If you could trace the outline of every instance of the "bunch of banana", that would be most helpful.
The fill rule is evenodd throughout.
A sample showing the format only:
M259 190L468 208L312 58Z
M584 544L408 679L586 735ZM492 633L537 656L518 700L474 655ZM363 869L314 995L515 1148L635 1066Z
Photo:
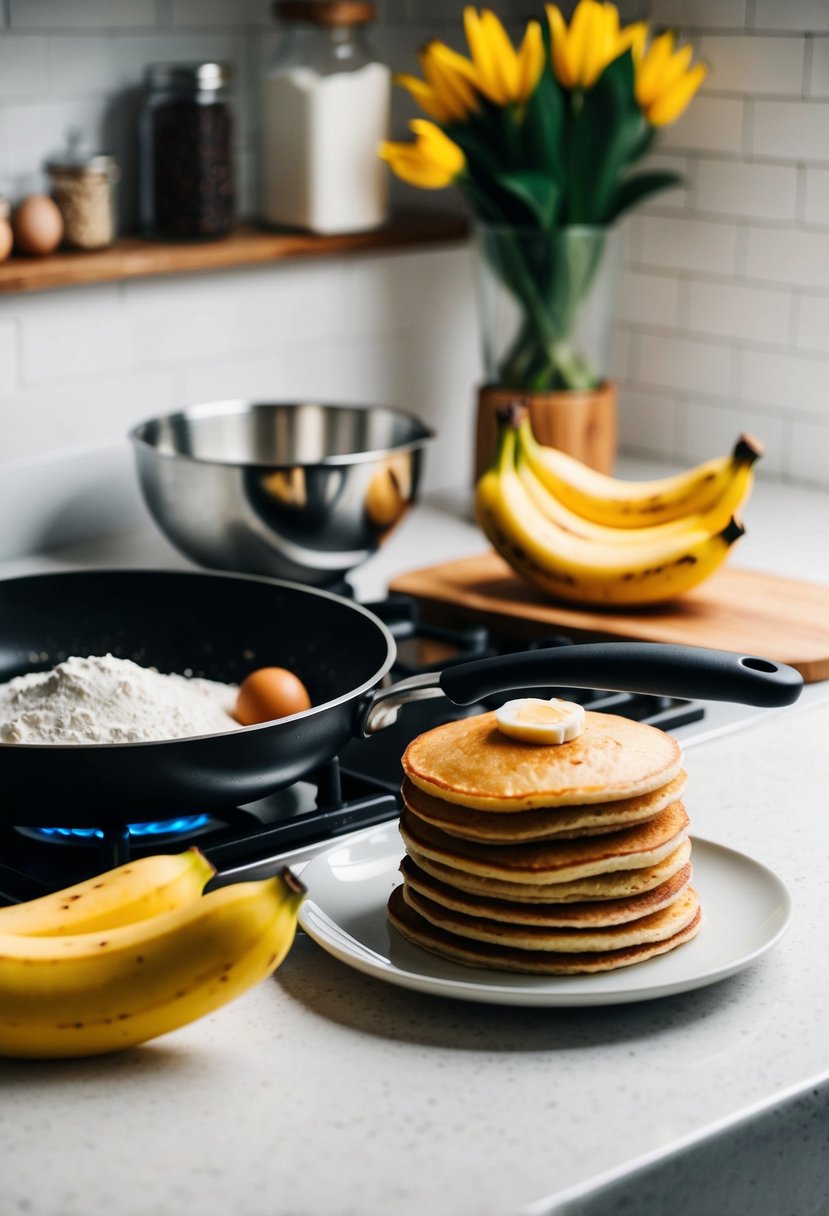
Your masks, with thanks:
M214 869L195 848L180 854L145 857L65 890L19 905L0 909L0 1056L55 1058L104 1054L138 1044L180 1027L224 1005L272 973L285 956L294 939L298 909L306 890L289 869L268 880L233 884L201 894Z
M758 442L743 435L731 453L666 479L628 483L596 472L558 450L537 443L526 410L514 405L501 415L497 455L476 486L476 517L487 538L516 572L555 598L583 605L632 607L669 601L700 584L723 563L732 545L745 531L734 515L747 499L753 482L753 465L763 451Z

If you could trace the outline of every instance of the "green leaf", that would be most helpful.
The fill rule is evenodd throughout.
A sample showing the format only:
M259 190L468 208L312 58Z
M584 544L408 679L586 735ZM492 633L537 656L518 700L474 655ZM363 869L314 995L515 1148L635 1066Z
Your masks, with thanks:
M561 196L561 192L557 183L542 173L532 170L500 174L497 179L498 184L503 190L516 196L532 213L539 226L543 229L549 229L555 225Z
M535 167L559 182L563 181L563 142L565 115L565 106L563 92L548 65L541 76L537 86L525 107L521 133L524 158L524 163Z
M466 158L469 171L475 177L482 176L496 178L503 169L503 160L498 157L489 133L469 123L463 124L451 124L444 128L446 134L461 148Z
M662 190L682 185L684 180L678 175L670 172L645 172L629 177L618 186L605 221L611 222L628 209L649 195Z
M568 217L568 223L605 224L620 178L641 141L644 121L634 95L634 72L632 56L629 50L610 64L602 74L594 87L583 94L581 105L573 118L570 147L570 172L571 196Z

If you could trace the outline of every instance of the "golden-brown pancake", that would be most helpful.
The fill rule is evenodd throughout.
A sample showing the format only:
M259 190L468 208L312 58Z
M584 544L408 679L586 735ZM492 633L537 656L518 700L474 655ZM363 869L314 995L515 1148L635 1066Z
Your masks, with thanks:
M509 945L470 940L431 924L407 903L399 885L392 893L388 906L388 916L391 924L406 939L434 954L468 966L513 972L549 975L567 975L615 970L667 952L692 939L698 931L701 921L701 912L698 905L690 922L666 939L604 950L575 952L521 949Z
M454 836L487 843L515 843L553 838L560 839L600 834L650 819L683 794L687 781L687 774L682 770L675 778L655 791L632 798L572 807L566 806L506 812L468 808L428 794L405 777L400 791L405 805L421 819Z
M467 893L435 878L419 867L411 857L405 856L400 866L406 888L453 912L487 921L553 928L593 928L618 925L637 920L669 906L686 890L691 881L692 867L689 861L673 875L650 890L626 897L601 900L554 903L528 903Z
M433 796L468 807L481 810L522 811L537 807L570 806L634 798L665 786L680 771L682 752L675 739L656 728L618 716L587 711L581 734L575 740L554 746L525 743L507 737L498 730L494 712L447 723L418 736L408 745L402 760L405 773L418 788Z
M406 807L401 814L399 828L408 852L414 850L454 869L504 881L533 884L564 882L619 870L638 869L660 861L674 851L688 834L690 823L682 803L677 800L647 822L607 834L573 840L536 842L511 845L495 845L457 839L418 818Z
M699 905L698 895L690 886L666 907L630 922L617 925L585 928L518 925L471 916L447 909L404 884L403 893L407 904L433 925L460 937L507 946L515 949L575 953L604 951L665 940L685 928L694 918Z
M503 881L458 870L439 862L410 847L409 854L422 871L462 892L492 898L529 904L542 903L564 903L572 901L595 901L626 898L652 890L676 874L687 864L691 854L691 842L687 838L661 862L640 869L615 871L573 881L544 884L533 884Z

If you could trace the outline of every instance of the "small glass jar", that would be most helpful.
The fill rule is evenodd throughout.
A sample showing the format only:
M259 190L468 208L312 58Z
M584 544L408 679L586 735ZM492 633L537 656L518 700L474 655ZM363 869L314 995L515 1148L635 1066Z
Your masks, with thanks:
M47 162L46 167L50 180L50 193L61 213L64 225L63 243L68 247L83 250L94 250L108 247L115 239L117 228L115 198L115 186L120 177L120 170L114 158L106 154L83 152L78 137L73 137L66 152L54 157Z
M374 5L360 0L277 0L273 7L275 16L285 24L283 41L263 80L262 99L261 217L268 223L326 234L357 232L374 229L386 221L388 208L388 170L378 156L378 146L388 135L392 75L370 44L365 29L375 16Z
M232 118L228 95L231 71L228 64L210 63L166 64L150 64L145 73L146 96L139 122L140 167L139 198L140 226L144 234L173 239L207 239L225 236L235 224L235 193L232 148Z

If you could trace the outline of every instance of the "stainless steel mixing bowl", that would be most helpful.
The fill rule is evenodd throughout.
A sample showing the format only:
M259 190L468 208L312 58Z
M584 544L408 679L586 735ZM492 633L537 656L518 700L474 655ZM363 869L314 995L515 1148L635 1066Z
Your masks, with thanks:
M233 400L203 404L141 423L130 432L143 496L159 528L180 551L201 565L214 569L286 578L317 586L333 583L374 554L417 497L424 447L434 434L413 416L384 407L302 403L264 403Z

